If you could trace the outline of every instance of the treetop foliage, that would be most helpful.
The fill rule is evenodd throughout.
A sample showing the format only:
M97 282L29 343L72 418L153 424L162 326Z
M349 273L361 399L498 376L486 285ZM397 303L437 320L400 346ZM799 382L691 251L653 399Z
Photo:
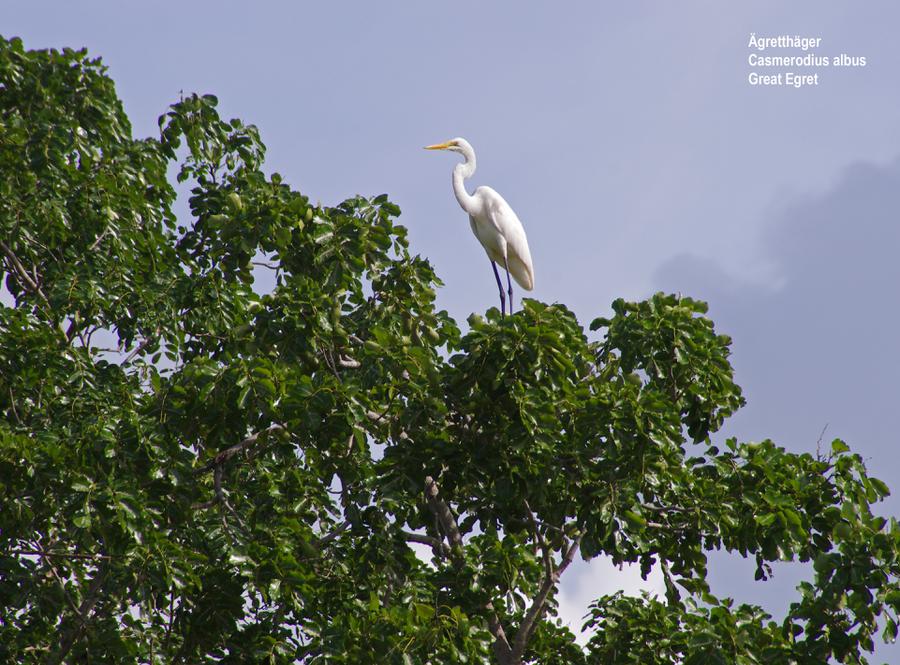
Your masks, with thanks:
M15 662L112 662L445 663L864 663L880 630L887 640L897 636L900 529L871 509L889 490L844 443L836 440L827 454L793 454L771 442L714 441L713 435L744 402L729 362L730 339L716 331L703 302L664 293L635 304L619 300L587 330L564 305L525 300L517 314L471 316L466 334L434 301L440 282L428 261L411 253L399 208L384 195L321 207L264 168L265 149L255 126L221 119L213 95L183 97L161 116L159 137L137 140L103 65L82 50L28 51L18 39L0 39L0 249L8 302L0 310L0 657ZM595 599L586 618L586 648L556 617L559 580L573 560L602 556L663 571L665 597L611 595ZM774 561L811 561L814 574L783 618L715 596L707 583L707 553L719 548L755 558L759 583L772 576ZM190 187L189 216L178 219L170 174ZM254 289L254 270L272 271L272 291Z

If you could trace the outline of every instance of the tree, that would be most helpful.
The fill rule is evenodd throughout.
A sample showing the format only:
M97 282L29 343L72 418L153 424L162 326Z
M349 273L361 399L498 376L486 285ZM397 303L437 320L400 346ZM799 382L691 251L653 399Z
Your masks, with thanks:
M161 117L159 138L136 140L104 67L81 51L28 51L14 38L0 43L0 243L7 296L0 315L0 653L6 661L401 663L781 663L864 662L881 623L886 639L897 635L899 526L871 512L889 490L841 440L827 455L792 454L770 442L716 444L711 437L743 401L728 360L730 340L715 331L702 302L661 293L637 304L619 300L586 331L566 306L526 300L514 316L471 316L466 334L433 302L439 282L428 261L410 253L398 208L383 195L322 208L263 168L264 147L254 126L220 119L212 95L183 97ZM666 598L607 596L596 600L586 621L591 640L583 650L555 617L558 581L573 559L602 556L663 571ZM776 560L812 561L816 575L778 623L758 608L715 598L706 584L706 553L716 547L756 558L758 580L767 579ZM189 219L177 220L169 171L191 187ZM254 268L272 272L274 288L254 291Z

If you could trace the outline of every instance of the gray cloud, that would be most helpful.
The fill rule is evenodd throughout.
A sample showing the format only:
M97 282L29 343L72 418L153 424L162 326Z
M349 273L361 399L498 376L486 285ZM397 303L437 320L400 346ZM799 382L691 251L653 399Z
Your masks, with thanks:
M794 452L813 452L823 428L827 425L823 443L840 436L867 459L871 474L886 480L900 494L900 458L897 454L900 353L897 330L900 323L900 260L900 163L898 159L886 165L855 164L845 169L831 188L817 195L798 195L775 204L761 238L762 253L778 275L776 287L745 282L714 261L681 254L663 265L654 278L657 288L689 294L707 300L718 329L733 336L737 380L743 387L749 404L727 426L722 435L748 440L771 438ZM711 581L715 592L761 603L775 613L783 611L793 598L793 586L810 573L805 566L783 565L776 568L776 583L753 583L754 564L720 554L711 561ZM900 503L894 495L880 509L884 514L899 513ZM882 647L877 654L883 658L900 653L896 647Z

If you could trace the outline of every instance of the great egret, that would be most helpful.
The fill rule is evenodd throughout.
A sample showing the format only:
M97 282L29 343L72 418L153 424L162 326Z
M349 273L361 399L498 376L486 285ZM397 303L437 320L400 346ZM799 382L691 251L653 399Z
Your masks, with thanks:
M464 138L456 138L444 143L426 146L427 150L448 150L462 154L466 160L453 168L452 181L455 195L460 205L468 215L473 232L485 250L490 260L500 293L501 315L505 313L506 297L496 263L502 264L506 271L510 315L513 308L513 293L510 276L526 291L532 291L534 284L534 272L525 231L516 214L499 193L487 186L479 186L471 196L465 189L464 181L472 176L476 169L476 156L472 147Z

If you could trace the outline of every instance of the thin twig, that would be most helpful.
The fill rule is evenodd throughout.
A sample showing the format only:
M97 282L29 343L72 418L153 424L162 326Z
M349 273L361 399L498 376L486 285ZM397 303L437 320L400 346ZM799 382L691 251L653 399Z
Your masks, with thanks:
M78 611L78 607L74 600L71 596L63 578L62 578L53 562L46 560L52 575L56 580L62 590L63 594L72 610L77 613ZM43 551L38 551L38 555L43 555Z
M8 390L10 398L10 405L14 416L17 423L21 426L22 422L17 411L15 404L15 398L12 391L12 387L9 385Z
M352 431L348 438L346 445L346 449L345 453L347 456L351 455L355 439L355 435Z
M325 362L328 367L339 381L342 381L341 377L333 358L331 354L328 350L323 349L321 353L323 358Z
M816 442L816 457L818 461L823 459L821 452L821 444L823 440L826 431L830 423L826 423L822 429L820 434Z
M138 355L153 341L154 337L145 337L141 342L126 358L123 364L128 364Z
M174 609L175 591L174 587L170 591L169 606L166 623L165 638L165 649L168 653L172 630L174 622Z
M97 249L104 238L108 233L111 227L107 226L103 231L96 239L89 248L88 251L91 252L95 251Z
M73 316L67 329L64 333L66 337L67 343L71 342L75 335L77 330L77 325L75 320Z

